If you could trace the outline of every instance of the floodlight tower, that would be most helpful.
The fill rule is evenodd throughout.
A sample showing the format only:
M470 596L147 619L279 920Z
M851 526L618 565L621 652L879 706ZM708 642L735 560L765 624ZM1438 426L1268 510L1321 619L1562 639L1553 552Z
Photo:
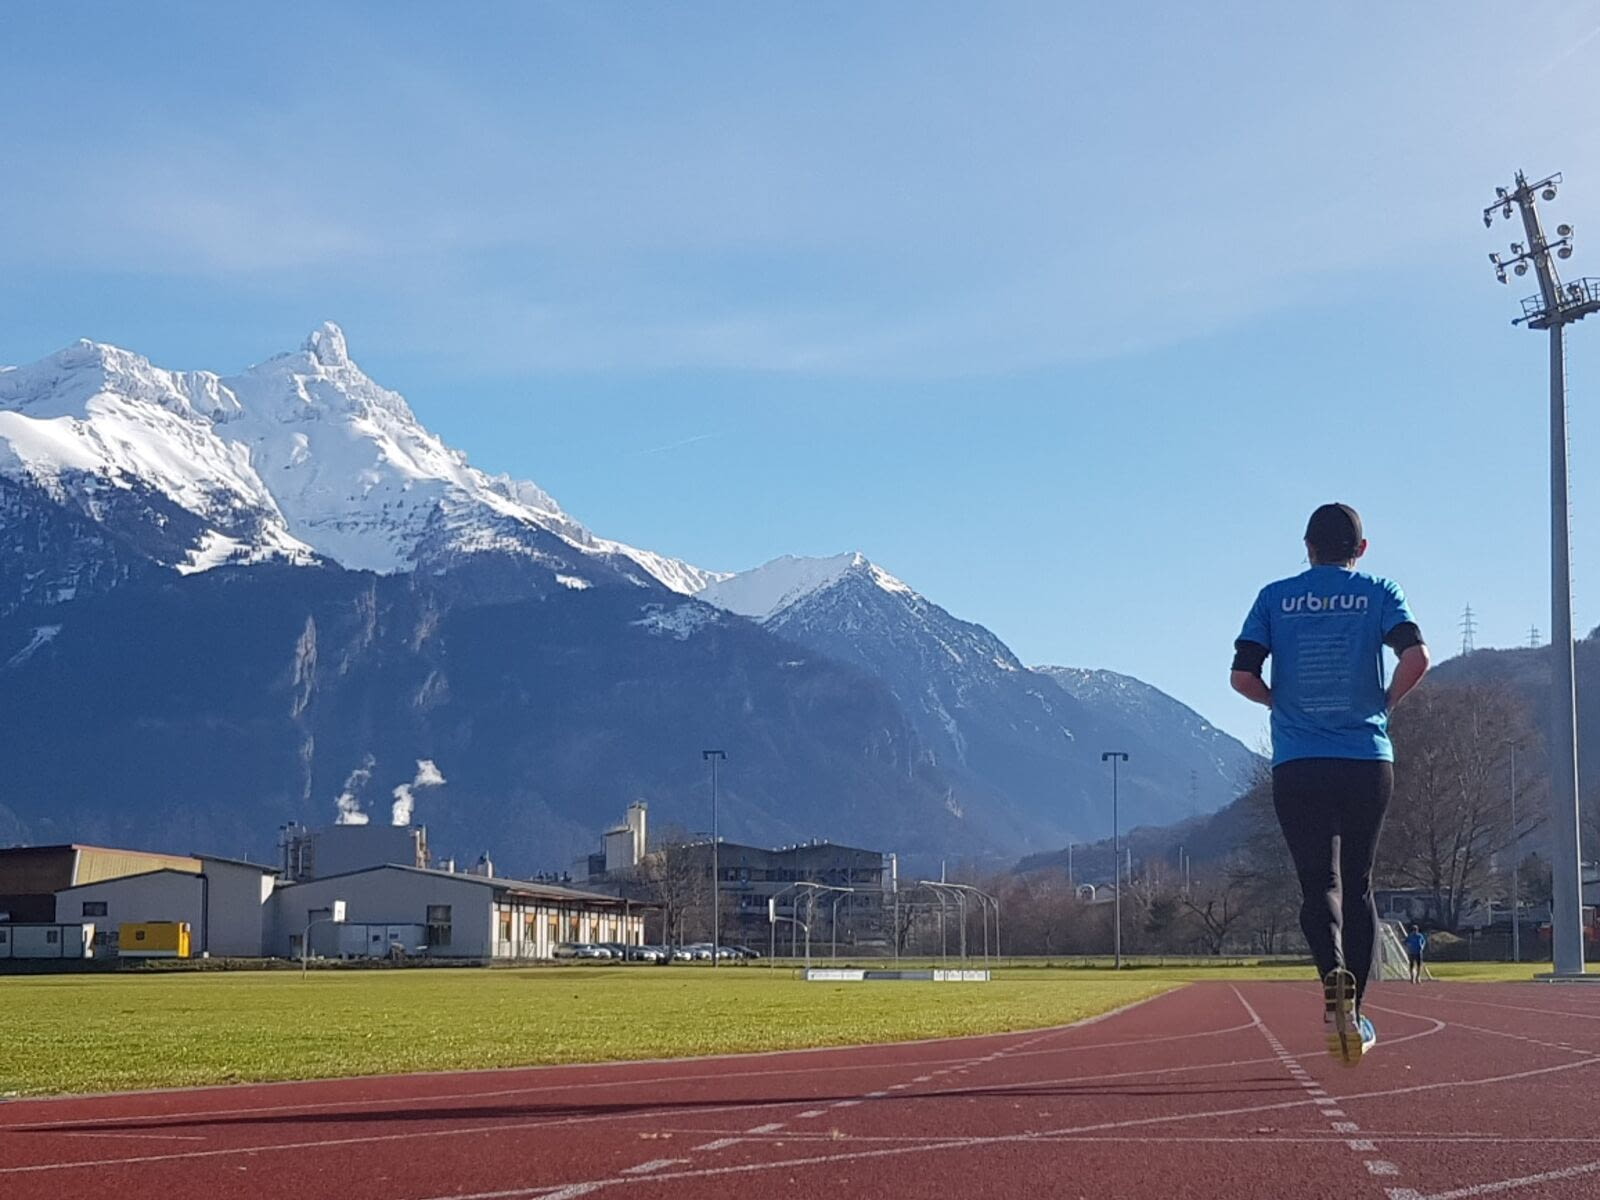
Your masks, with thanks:
M1128 753L1119 751L1106 751L1101 754L1101 762L1111 762L1113 785L1112 792L1114 896L1114 968L1122 969L1122 925L1121 917L1122 857L1120 847L1118 801L1118 763L1130 761Z
M1554 201L1562 178L1559 173L1531 183L1519 170L1513 188L1496 188L1497 201L1483 210L1484 225L1491 228L1496 214L1508 220L1519 213L1527 241L1511 243L1511 255L1489 254L1498 281L1507 283L1507 270L1519 277L1534 269L1541 291L1521 301L1523 315L1512 322L1549 333L1551 578L1553 688L1550 751L1550 815L1552 823L1552 946L1554 971L1557 976L1584 974L1575 691L1570 572L1567 422L1564 359L1564 327L1600 309L1600 279L1589 277L1562 284L1552 258L1567 259L1572 255L1572 226L1558 225L1553 243L1545 238L1536 201Z

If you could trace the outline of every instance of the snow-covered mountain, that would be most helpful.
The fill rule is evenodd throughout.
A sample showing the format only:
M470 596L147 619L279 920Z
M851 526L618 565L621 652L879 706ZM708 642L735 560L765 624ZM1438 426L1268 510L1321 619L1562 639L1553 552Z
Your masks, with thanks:
M1032 669L1049 679L1080 701L1117 722L1128 731L1132 746L1152 755L1179 751L1193 762L1193 807L1202 813L1216 806L1207 802L1221 790L1231 796L1246 786L1267 761L1240 741L1211 724L1201 714L1157 688L1134 677L1107 670L1044 665Z
M232 376L165 369L130 351L85 341L28 366L0 369L0 694L19 745L0 795L0 829L55 830L62 796L74 821L103 838L182 825L203 845L208 821L239 835L317 816L356 763L436 760L452 783L449 810L421 817L478 849L513 828L527 845L581 849L627 800L646 795L671 820L697 828L692 786L701 762L683 747L723 744L749 774L731 777L732 835L774 841L825 835L933 856L1030 852L1102 835L1109 827L1101 749L1127 749L1136 756L1123 778L1128 820L1160 822L1188 814L1195 799L1206 812L1233 798L1230 750L1192 714L1179 721L1151 695L1032 672L988 629L955 617L861 555L780 559L733 577L594 535L535 484L487 475L421 425L401 395L379 386L353 363L341 330L327 323L301 346Z
M1125 818L1131 823L1169 821L1187 813L1194 802L1208 812L1236 796L1250 752L1205 726L1174 719L1174 712L1193 713L1152 688L1137 708L1117 699L1083 695L1025 667L1005 643L984 627L955 617L858 552L827 558L783 558L706 586L699 598L758 621L763 627L818 654L862 668L888 685L922 739L929 763L953 781L948 806L999 828L1022 850L1109 833L1110 814L1099 754L1110 747L1136 754L1124 777Z
M490 550L523 556L572 588L619 580L691 594L720 577L688 564L593 535L534 483L488 476L422 426L401 395L377 385L351 359L341 329L328 322L312 333L299 351L278 355L236 376L163 369L129 350L84 341L28 366L0 369L0 481L0 506L20 506L19 494L38 493L123 545L140 544L155 563L185 573L227 564L329 560L347 568L388 574L432 566L452 556ZM81 577L24 580L29 602L72 597L83 584L116 579L118 573L99 568Z

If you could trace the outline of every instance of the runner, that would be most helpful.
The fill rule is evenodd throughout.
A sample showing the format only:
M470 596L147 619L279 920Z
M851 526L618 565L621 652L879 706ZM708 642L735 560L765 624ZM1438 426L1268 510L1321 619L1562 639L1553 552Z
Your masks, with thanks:
M1323 980L1329 1051L1351 1066L1376 1042L1375 1029L1360 1009L1374 958L1377 915L1371 884L1380 830L1393 787L1393 749L1387 733L1388 714L1422 678L1430 662L1427 648L1397 583L1354 570L1367 547L1358 513L1346 504L1325 504L1312 514L1304 535L1310 569L1262 588L1237 639L1230 683L1240 694L1271 709L1274 807L1302 889L1301 926ZM1387 644L1398 656L1398 664L1385 690L1382 649ZM1261 676L1269 655L1273 665L1270 686Z
M1423 957L1428 938L1418 926L1414 925L1405 940L1405 946L1409 962L1410 982L1417 984L1422 981Z

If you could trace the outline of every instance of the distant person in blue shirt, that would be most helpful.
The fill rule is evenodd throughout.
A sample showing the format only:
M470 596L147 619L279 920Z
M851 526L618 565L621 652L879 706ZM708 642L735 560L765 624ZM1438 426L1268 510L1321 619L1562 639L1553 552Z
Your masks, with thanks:
M1359 515L1347 504L1325 504L1312 513L1304 537L1310 569L1267 585L1257 596L1236 642L1230 682L1238 693L1271 709L1273 801L1302 889L1301 926L1323 980L1329 1051L1351 1066L1375 1043L1375 1030L1360 1009L1374 958L1377 913L1371 885L1379 834L1393 788L1393 751L1388 735L1389 713L1422 678L1430 662L1427 648L1398 584L1354 570L1367 548ZM1386 688L1383 654L1386 644L1399 658ZM1261 675L1268 658L1272 664L1270 685Z
M1414 925L1405 940L1405 945L1409 962L1410 982L1417 984L1422 981L1423 958L1428 939L1418 926Z

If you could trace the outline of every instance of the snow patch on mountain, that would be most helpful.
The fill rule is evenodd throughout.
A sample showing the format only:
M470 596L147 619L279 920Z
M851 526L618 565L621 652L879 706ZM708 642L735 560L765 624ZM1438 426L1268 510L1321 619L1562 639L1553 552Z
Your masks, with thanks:
M908 596L915 594L911 588L874 564L858 551L830 557L782 556L752 570L722 577L704 586L698 593L699 599L731 612L760 621L765 621L805 599L831 587L853 572L862 575L883 591Z
M649 605L646 617L630 623L658 636L665 636L680 641L686 640L701 629L717 623L720 618L717 610L705 604L687 603L669 609L656 605Z
M277 355L235 376L167 370L130 351L85 340L29 366L0 369L0 474L35 483L54 499L101 520L96 492L144 485L201 519L206 530L172 566L186 572L273 558L301 564L327 558L346 567L386 574L414 570L423 552L494 550L548 561L554 557L538 535L553 534L574 551L562 560L568 568L616 569L688 596L725 577L680 561L595 536L535 484L483 473L419 422L402 395L376 384L352 361L344 332L330 321L312 332L298 351Z

